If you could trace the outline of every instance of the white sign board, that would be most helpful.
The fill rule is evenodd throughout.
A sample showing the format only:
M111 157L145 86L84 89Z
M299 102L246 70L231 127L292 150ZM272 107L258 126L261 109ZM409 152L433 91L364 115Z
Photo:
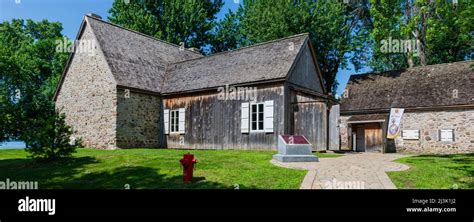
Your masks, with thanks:
M450 142L455 140L453 138L453 130L440 130L440 141Z
M415 140L419 139L419 130L402 130L402 138L405 139L411 139Z

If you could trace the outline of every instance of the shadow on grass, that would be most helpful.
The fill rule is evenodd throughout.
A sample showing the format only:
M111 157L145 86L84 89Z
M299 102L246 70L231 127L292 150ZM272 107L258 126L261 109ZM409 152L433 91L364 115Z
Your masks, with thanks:
M39 163L29 159L10 159L0 160L0 181L4 181L8 178L11 181L37 181L39 189L124 189L128 188L133 189L231 189L234 187L217 182L207 181L205 177L195 177L191 183L183 184L181 175L168 175L164 173L160 173L160 169L139 166L121 167L113 168L113 166L88 166L86 165L100 163L96 158L90 157L74 157L47 163ZM240 189L252 189L255 187L245 187L240 184ZM102 168L98 171L98 167Z
M216 182L206 181L206 177L195 177L192 183L184 184L182 180L182 176L172 176L160 173L158 169L146 167L120 167L112 170L86 174L71 181L66 181L67 187L82 189L76 185L83 184L90 184L87 188L96 189L124 189L128 187L131 189L228 189L231 187Z

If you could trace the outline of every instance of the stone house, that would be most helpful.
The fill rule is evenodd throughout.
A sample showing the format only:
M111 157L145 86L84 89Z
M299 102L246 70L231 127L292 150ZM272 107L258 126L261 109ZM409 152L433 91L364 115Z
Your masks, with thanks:
M337 103L326 91L308 34L302 34L221 53L205 56L195 51L174 45L104 21L96 15L86 15L83 20L76 39L78 46L92 41L93 50L85 53L78 47L71 53L55 95L56 108L66 115L66 122L73 127L76 137L81 137L87 147L112 149L137 147L213 149L276 149L278 134L306 135L316 151L339 148L337 128L336 122L338 106L332 106Z
M474 81L473 60L453 63L432 65L412 68L406 70L356 75L351 76L341 100L340 116L341 149L359 151L421 153L465 153L474 152ZM401 135L394 139L387 139L387 128L390 108L405 108L400 125Z

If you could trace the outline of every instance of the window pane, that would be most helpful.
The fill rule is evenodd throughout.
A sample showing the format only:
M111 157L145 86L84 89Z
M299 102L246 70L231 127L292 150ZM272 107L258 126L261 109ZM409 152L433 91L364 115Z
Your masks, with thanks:
M257 130L257 122L252 122L252 130Z
M264 114L263 113L259 113L258 117L258 121L263 121L264 117Z
M171 122L170 120L171 124L171 132L174 132L174 111L171 111Z
M179 115L178 111L175 115L176 119L175 118L175 123L178 124L179 122Z
M264 125L263 122L264 121L259 121L259 129L257 130L263 130L264 127L262 126Z
M264 106L263 104L258 104L259 106L259 112L263 113L263 112L264 108L263 110Z

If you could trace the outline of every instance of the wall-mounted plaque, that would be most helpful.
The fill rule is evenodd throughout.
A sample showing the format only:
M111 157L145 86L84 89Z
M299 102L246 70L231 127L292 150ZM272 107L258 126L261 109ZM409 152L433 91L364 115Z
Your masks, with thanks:
M402 130L402 137L403 139L407 139L418 140L420 136L419 133L421 131L417 130Z

